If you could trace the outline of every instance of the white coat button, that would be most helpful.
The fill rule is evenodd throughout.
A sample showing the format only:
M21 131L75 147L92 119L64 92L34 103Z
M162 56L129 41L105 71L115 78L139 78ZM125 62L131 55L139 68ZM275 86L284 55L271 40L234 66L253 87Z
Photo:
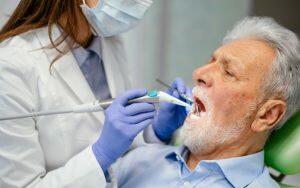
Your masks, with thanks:
M183 187L186 188L190 188L191 186L190 182L187 182L187 181L183 183Z

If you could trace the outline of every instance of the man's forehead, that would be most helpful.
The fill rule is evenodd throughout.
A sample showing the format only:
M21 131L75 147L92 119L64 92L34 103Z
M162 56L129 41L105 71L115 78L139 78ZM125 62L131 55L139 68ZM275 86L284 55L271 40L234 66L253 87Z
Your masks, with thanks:
M240 39L224 45L218 48L213 54L215 58L222 58L230 63L234 63L238 66L244 66L247 64L267 63L267 64L273 62L273 61L275 57L275 50L265 42L263 41L258 40L254 39Z
M244 69L245 67L245 63L241 57L237 54L235 53L231 50L225 49L221 47L215 51L212 56L214 58L216 58L222 61L223 61L223 63L229 64L229 65L238 67L239 68Z

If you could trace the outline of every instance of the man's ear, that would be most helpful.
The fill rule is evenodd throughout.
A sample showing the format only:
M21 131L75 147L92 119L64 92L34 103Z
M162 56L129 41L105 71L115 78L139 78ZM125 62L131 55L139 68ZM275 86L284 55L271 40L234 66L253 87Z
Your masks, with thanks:
M256 132L260 132L269 130L273 129L276 125L283 117L286 111L286 104L284 101L280 100L272 99L273 100L268 100L259 110L251 127L252 130Z

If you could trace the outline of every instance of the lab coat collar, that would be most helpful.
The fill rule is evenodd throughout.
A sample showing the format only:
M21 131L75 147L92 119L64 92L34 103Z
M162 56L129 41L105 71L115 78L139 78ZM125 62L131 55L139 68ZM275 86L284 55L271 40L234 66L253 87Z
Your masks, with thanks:
M120 36L115 36L111 37L100 37L101 47L101 54L109 87L112 97L115 97L130 88L130 76L126 56L124 49L123 42L123 38ZM58 73L65 81L70 87L74 94L79 98L81 102L86 101L91 101L95 99L95 97L82 73L78 64L75 59L74 55L70 52L65 55L54 63L53 67ZM51 44L48 35L48 27L44 27L37 30L36 33L39 39L42 46L47 46ZM56 49L44 49L44 50L48 57L50 62L59 54ZM53 39L57 38L62 34L59 30L57 25L53 25L53 29L52 33ZM68 43L64 42L58 47L60 49Z
M80 104L90 102L96 100L94 95L87 82L78 65L74 56L70 50L68 53L60 57L52 66L51 70L54 77L63 81L65 85L69 88L71 93L73 97L77 99L79 105ZM35 32L42 46L44 51L48 58L50 63L60 54L55 48L48 48L49 44L51 44L48 33L48 27L44 27L36 30ZM53 25L52 33L52 37L54 41L61 35L61 33L57 25ZM67 47L67 44L64 40L57 48L61 50L65 47ZM93 113L97 119L101 122L100 119L102 118L104 119L101 115Z
M86 102L91 102L95 100L94 96L78 65L71 51L68 52L68 53L60 57L52 66L52 73L57 73L56 77L57 76L61 77L65 81L72 91L74 95L78 97L78 98L81 103ZM49 46L51 43L48 35L48 31L47 27L43 27L40 31L36 32L40 41L42 46ZM54 48L44 48L44 52L46 53L48 57L51 63L60 53ZM54 41L61 35L61 33L58 28L55 24L52 31L52 37ZM67 42L62 42L58 47L59 50L63 50L63 48L68 47Z
M80 46L77 47L72 50L74 52L73 54L78 61L79 67L81 67L84 63L87 58L88 58L89 54L89 53L93 53L97 54L100 59L102 59L101 50L101 42L100 37L94 37L91 44L86 48L84 48Z
M95 36L92 42L87 49L97 54L98 55L100 59L102 59L101 48L102 50L101 43L101 38L97 36Z
M123 44L123 38L120 36L114 36L112 37L101 37L101 53L105 70L106 75L108 82L109 87L112 97L115 97L119 95L126 90L130 88L130 76L129 71Z

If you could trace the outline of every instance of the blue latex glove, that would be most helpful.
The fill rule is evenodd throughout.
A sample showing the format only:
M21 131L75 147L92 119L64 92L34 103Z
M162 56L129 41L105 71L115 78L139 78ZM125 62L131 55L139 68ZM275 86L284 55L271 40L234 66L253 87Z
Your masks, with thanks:
M169 142L172 136L173 132L177 129L183 124L186 117L188 113L188 111L185 107L177 105L170 103L162 102L164 103L160 103L160 107L154 119L153 126L154 131L156 135L161 141L165 142ZM180 78L176 78L172 84L172 87L177 89L180 92L185 94L189 97L191 97L192 93L191 89L185 86L184 81ZM165 92L181 100L186 102L184 99L179 96L178 92L175 91L173 92L169 89Z
M92 145L93 152L103 171L106 172L110 166L112 164L129 149L130 146L137 134L143 130L147 125L151 124L155 115L155 108L153 104L145 103L134 103L127 106L128 100L143 96L147 93L146 89L136 89L128 91L120 97L116 98L114 102L105 110L105 120L103 129L101 135L97 141Z

